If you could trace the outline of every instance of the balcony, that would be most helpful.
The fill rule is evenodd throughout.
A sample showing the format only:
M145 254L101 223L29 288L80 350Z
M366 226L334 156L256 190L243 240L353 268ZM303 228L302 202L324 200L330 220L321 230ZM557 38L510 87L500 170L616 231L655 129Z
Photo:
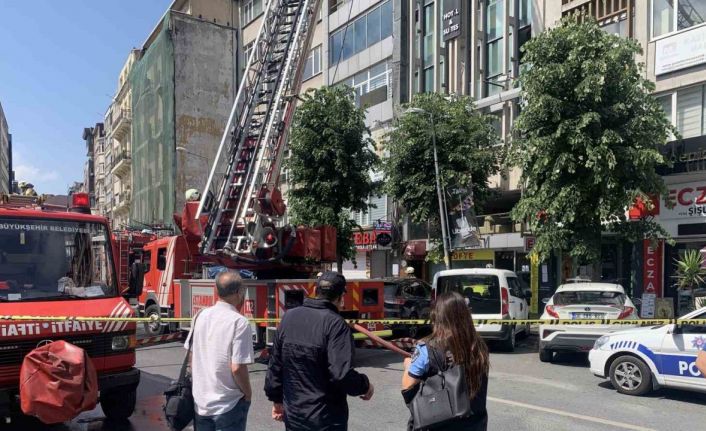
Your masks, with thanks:
M122 179L130 174L131 158L130 152L126 150L122 150L115 154L112 161L111 174L115 175Z
M131 109L119 109L114 119L112 125L112 129L113 137L119 141L123 141L126 136L130 133L132 118Z
M114 205L112 209L113 213L117 215L125 214L129 212L131 199L129 189L121 193L114 196Z

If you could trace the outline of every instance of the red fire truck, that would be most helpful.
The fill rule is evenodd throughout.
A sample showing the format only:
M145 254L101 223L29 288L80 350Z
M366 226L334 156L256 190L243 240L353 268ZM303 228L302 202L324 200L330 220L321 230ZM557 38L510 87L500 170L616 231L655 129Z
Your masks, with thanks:
M139 312L146 316L191 317L194 311L215 301L214 283L207 271L219 266L252 273L254 280L248 282L248 296L244 313L252 317L279 318L286 309L301 303L304 297L313 294L311 276L320 270L321 264L335 261L335 229L295 227L286 223L286 208L279 187L280 168L297 100L294 96L298 93L320 6L321 0L273 0L268 3L226 126L207 181L199 202L187 202L183 214L174 218L181 235L158 238L144 246L145 273L143 294L139 298ZM351 283L343 314L352 317L380 318L384 315L382 282L366 280ZM152 335L162 332L168 326L155 322L146 328ZM257 326L258 342L271 333L266 326Z
M223 267L250 272L259 279L246 281L247 293L243 314L251 318L279 319L287 309L300 305L304 298L314 295L314 280L309 278L321 269L321 263L335 261L335 229L330 227L310 228L298 228L293 243L285 256L278 260L255 262L241 262L232 258L204 255L199 252L199 246L202 236L200 221L194 217L198 202L187 202L183 215L174 218L181 231L180 235L157 238L144 245L142 256L144 267L144 288L138 300L138 308L141 316L190 317L197 311L214 303L216 296L214 279L208 277L209 268ZM383 292L383 282L374 280L351 280L349 284L348 292L342 313L347 318L384 318ZM170 325L154 322L146 324L146 331L152 336L176 329L177 325ZM267 342L267 328L273 329L275 324L255 324L256 344Z
M122 288L118 283L114 263L111 235L106 218L90 214L88 194L77 193L72 195L71 209L42 205L41 199L34 197L0 195L0 315L49 316L122 317L133 316L133 311L124 297L139 295L142 286L134 276L132 286ZM65 340L82 348L88 353L98 373L101 406L107 418L122 419L129 417L134 410L140 374L135 367L136 328L134 323L93 321L26 321L0 321L0 417L7 418L18 409L19 373L23 359L31 350L55 340Z

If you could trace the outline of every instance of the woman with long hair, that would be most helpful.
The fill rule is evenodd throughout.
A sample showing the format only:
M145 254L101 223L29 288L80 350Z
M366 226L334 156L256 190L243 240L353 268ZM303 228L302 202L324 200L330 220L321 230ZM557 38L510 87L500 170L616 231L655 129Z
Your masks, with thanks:
M434 357L446 359L446 365L463 366L471 407L472 415L452 421L437 429L446 430L485 431L487 427L487 415L486 404L489 364L488 348L475 329L470 311L463 297L455 292L447 292L438 296L430 316L433 328L432 334L418 343L412 356L404 361L404 372L402 380L402 392L405 402L409 404L418 391L419 383L439 373L438 362L430 359ZM409 429L413 429L413 423L410 419Z

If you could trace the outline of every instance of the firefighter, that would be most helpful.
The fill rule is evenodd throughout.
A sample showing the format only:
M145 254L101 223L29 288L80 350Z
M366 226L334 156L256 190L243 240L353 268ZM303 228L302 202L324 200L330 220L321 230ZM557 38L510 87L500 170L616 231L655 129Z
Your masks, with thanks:
M351 329L339 313L346 290L346 279L338 272L326 271L316 281L316 298L305 298L302 306L294 308L285 313L275 338L265 383L265 391L269 400L273 402L272 419L285 422L287 431L309 430L330 431L346 431L348 419L347 396L360 396L364 401L373 397L374 388L366 376L353 369L354 344Z
M21 195L26 196L37 196L37 194L34 188L33 184L22 181L19 183L20 193Z

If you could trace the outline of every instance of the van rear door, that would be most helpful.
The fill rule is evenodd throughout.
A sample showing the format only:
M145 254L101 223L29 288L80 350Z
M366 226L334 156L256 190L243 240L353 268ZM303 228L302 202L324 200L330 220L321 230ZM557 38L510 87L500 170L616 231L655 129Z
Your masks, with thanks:
M480 319L501 318L501 299L500 284L498 276L493 274L458 274L454 275L439 276L437 280L437 295L449 291L454 291L459 293L464 297L471 310L474 319Z

